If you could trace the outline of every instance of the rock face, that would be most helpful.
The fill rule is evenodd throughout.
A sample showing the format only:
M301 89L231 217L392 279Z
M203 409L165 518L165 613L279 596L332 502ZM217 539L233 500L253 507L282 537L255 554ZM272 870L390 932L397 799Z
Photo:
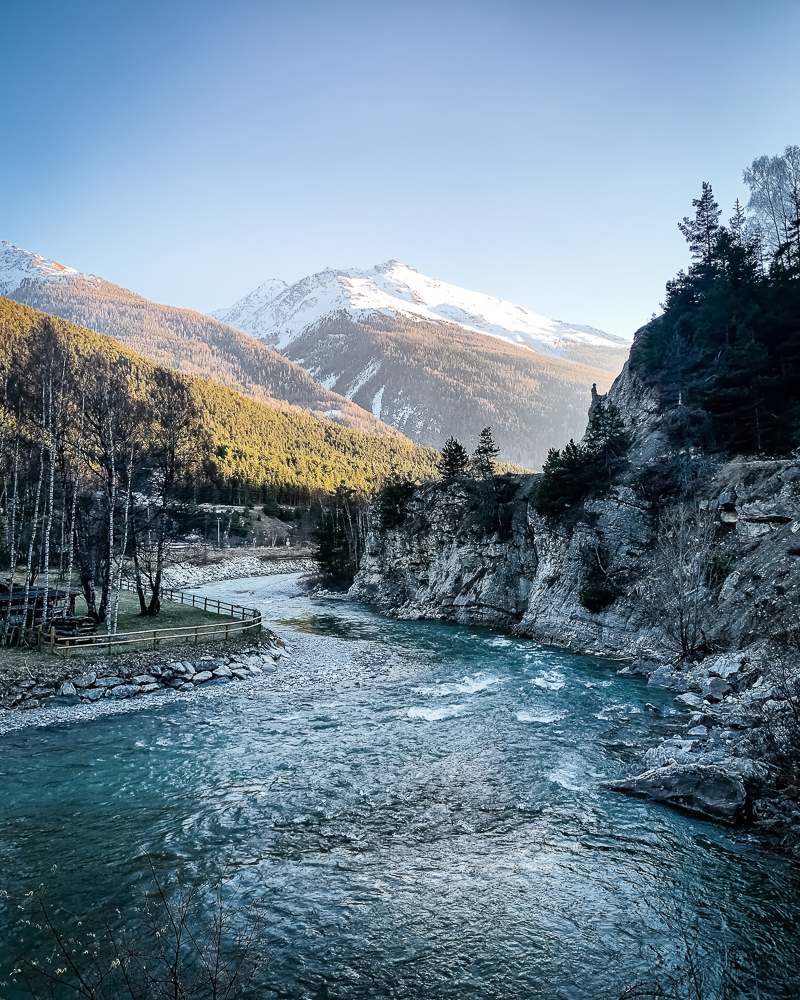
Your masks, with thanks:
M645 798L677 807L710 819L736 824L744 820L747 795L742 779L718 767L686 763L675 763L649 770L637 776L610 783L610 788L628 795Z
M633 436L629 472L602 497L590 499L574 517L542 518L533 507L537 476L508 476L493 484L464 480L424 484L416 491L398 525L371 533L350 596L376 605L385 612L400 618L439 618L505 628L540 641L572 648L647 658L674 658L678 650L647 604L647 581L655 574L654 545L658 524L657 493L642 487L642 470L654 471L669 452L666 419L652 393L626 365L608 395L618 406ZM707 688L711 698L722 699L741 673L742 649L770 634L768 616L800 602L800 461L727 461L708 459L693 502L713 521L713 545L723 572L709 584L704 597L714 610L705 626L708 647L723 654L714 674L723 681ZM584 600L592 563L600 562L605 578L614 582L605 607ZM692 689L702 696L705 677Z
M800 460L722 459L696 455L690 497L692 516L708 522L708 547L685 549L700 567L695 593L703 606L702 641L693 658L682 657L667 603L658 604L657 580L675 572L675 563L658 562L659 511L665 508L661 476L685 460L670 444L670 416L627 364L610 391L631 433L630 467L615 486L558 519L541 517L535 510L536 476L501 477L494 484L465 479L419 486L392 526L372 531L350 595L398 618L436 618L491 626L576 651L620 655L635 660L625 672L646 672L649 684L676 691L678 710L685 713L690 738L677 744L666 742L643 753L645 772L611 787L734 824L765 811L761 795L769 781L768 772L749 758L760 753L757 739L742 734L759 723L765 707L779 717L782 679L769 679L775 664L774 637L797 620L793 609L800 605ZM742 771L743 760L750 760L752 774Z

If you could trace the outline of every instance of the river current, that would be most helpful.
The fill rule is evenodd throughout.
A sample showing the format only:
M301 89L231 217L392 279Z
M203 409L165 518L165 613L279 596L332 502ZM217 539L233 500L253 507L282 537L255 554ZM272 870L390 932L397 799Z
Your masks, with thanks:
M18 731L0 738L0 887L10 893L0 917L0 998L18 1000L7 973L31 945L13 900L43 881L55 864L51 892L59 905L80 916L103 904L126 911L149 854L158 870L193 879L224 863L265 901L270 960L259 995L293 998L446 1000L513 997L579 1000L612 997L659 962L680 962L679 941L688 937L712 966L726 947L746 971L740 996L773 997L795 995L778 984L778 971L791 963L798 950L798 869L739 833L605 790L604 782L623 773L642 748L678 730L682 719L670 693L647 688L643 679L618 675L619 662L575 655L471 627L387 620L343 600L305 597L293 576L213 584L199 591L260 608L292 648L294 681L263 686L251 698L231 684L218 696L79 723Z

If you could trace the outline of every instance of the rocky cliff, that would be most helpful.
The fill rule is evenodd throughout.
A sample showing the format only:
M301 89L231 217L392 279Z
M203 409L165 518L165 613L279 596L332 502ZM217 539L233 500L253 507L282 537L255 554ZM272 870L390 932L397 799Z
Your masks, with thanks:
M623 414L632 436L629 468L613 487L560 518L544 518L535 511L536 476L503 477L493 483L470 480L422 485L414 494L399 524L389 530L374 530L350 595L399 618L435 618L486 625L575 650L629 657L627 669L650 673L650 682L682 691L694 736L644 761L648 771L619 790L645 794L718 818L741 819L753 812L751 783L760 771L750 729L763 722L765 704L781 717L791 708L774 677L775 663L791 655L793 617L800 598L800 460L726 460L688 452L670 444L680 408L667 409L627 365L608 394ZM681 586L673 533L665 544L665 520L677 511L690 511L689 549L679 559L696 570L693 596L676 610L664 594ZM676 615L693 614L699 637L689 658L676 638ZM709 767L706 797L696 767ZM729 789L728 805L718 803L720 787Z

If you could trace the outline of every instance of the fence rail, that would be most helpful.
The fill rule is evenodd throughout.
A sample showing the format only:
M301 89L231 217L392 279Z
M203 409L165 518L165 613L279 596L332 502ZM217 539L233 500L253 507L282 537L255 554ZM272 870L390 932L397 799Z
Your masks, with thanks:
M85 635L59 635L55 625L51 627L49 635L39 629L37 635L37 646L40 651L47 646L52 654L68 656L71 650L90 647L97 648L106 647L109 653L115 647L152 642L152 648L157 649L163 640L187 639L196 642L201 638L223 635L225 639L238 634L260 633L263 619L260 611L216 599L167 588L161 591L162 599L191 606L204 611L233 619L233 621L220 623L214 622L198 625L189 625L113 633ZM123 581L123 588L136 592L135 585Z

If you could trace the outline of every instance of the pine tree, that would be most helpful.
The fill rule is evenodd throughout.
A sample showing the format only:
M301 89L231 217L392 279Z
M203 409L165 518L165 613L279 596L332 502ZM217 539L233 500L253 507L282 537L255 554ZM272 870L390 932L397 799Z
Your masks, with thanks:
M471 465L476 475L480 478L487 480L492 479L495 473L495 461L501 450L493 440L490 427L486 427L481 431L477 446L473 453Z
M692 257L696 260L706 263L711 260L716 242L720 229L719 220L721 210L713 195L711 183L703 181L702 186L702 193L700 199L693 199L692 204L696 211L694 220L684 216L683 222L677 225L689 244Z
M439 461L439 471L444 479L452 479L466 474L469 463L469 456L467 451L452 435L446 441L441 451L441 457Z
M610 480L623 465L631 444L631 439L618 408L613 401L599 398L592 409L584 441L584 450L591 470L599 485Z

